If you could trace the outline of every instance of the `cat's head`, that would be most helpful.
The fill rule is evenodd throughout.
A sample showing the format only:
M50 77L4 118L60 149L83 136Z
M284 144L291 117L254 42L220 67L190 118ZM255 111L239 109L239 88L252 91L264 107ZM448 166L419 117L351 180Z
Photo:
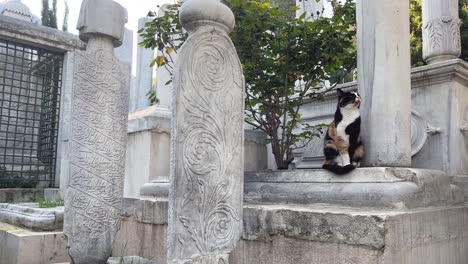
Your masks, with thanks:
M350 109L355 108L359 109L361 104L361 99L360 95L356 92L345 92L341 89L337 89L338 97L338 104L340 108Z

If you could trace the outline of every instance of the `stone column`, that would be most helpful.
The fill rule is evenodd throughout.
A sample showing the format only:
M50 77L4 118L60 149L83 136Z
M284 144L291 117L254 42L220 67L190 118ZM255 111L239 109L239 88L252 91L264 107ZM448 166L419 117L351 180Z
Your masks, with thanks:
M459 9L458 0L422 0L423 26L423 59L429 64L446 60L459 58L461 51L460 28Z
M228 255L235 246L240 237L242 229L243 153L243 130L244 82L241 66L235 48L227 34L234 28L234 16L230 9L217 0L189 0L184 3L180 11L180 19L183 26L188 31L189 37L180 51L174 77L174 95L172 137L172 148L169 205L168 263L186 264L193 263L215 264L228 263Z
M121 45L127 14L122 6L111 0L85 0L82 4L77 28L80 32L80 38L88 43L86 51L76 51L74 60L73 87L71 98L71 127L69 160L68 177L65 200L64 233L68 240L69 254L74 264L104 264L110 255L113 241L119 227L123 184L127 130L128 91L130 74L130 66L119 61L114 55L114 48Z
M150 102L146 94L152 89L153 69L150 65L154 58L154 50L138 46L137 51L137 63L136 76L137 84L136 88L137 92L137 101L136 110L144 108L150 106ZM149 17L141 17L138 22L138 29L144 28L146 23L153 20ZM138 34L138 43L142 42L143 38Z
M409 0L357 0L357 7L358 67L358 88L364 102L361 107L362 121L362 136L366 151L364 165L373 166L410 167L411 163L411 120L410 56L409 7Z

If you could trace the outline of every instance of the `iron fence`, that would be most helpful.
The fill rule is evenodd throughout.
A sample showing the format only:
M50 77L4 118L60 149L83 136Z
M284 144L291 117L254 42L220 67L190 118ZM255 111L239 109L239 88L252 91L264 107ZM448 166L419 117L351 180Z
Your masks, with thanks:
M54 187L55 181L55 169L57 153L57 144L60 103L60 96L62 80L63 54L58 53L5 40L0 40L0 188L19 188Z

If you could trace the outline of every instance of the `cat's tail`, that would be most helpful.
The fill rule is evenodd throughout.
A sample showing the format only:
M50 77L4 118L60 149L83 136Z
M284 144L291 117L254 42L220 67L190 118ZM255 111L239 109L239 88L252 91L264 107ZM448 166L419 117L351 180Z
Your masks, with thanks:
M343 175L348 173L355 169L356 167L356 166L351 164L346 166L340 166L336 164L324 164L322 168L324 169L332 172L339 175Z

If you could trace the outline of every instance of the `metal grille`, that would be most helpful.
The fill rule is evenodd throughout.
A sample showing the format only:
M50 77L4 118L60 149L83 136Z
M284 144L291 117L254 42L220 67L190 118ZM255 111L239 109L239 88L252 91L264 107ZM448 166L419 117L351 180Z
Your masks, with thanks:
M0 40L0 188L21 188L54 187L55 181L55 171L60 101L60 95L62 76L63 54L57 53L4 40Z

